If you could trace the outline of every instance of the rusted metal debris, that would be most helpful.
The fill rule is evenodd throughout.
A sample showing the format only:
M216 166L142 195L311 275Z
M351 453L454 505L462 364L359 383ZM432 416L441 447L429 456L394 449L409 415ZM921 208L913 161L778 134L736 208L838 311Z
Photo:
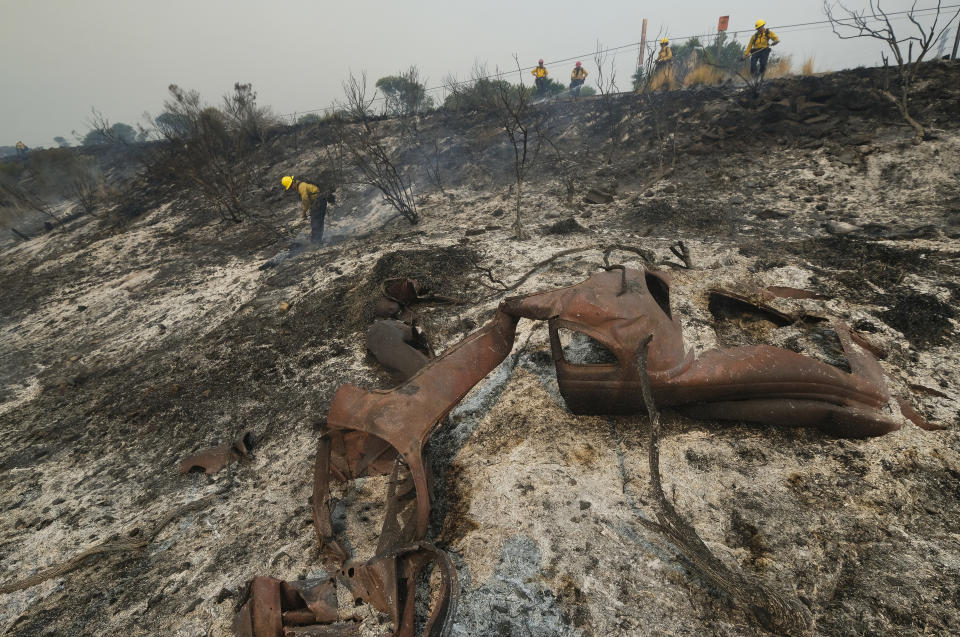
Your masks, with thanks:
M217 473L229 464L248 457L253 445L253 433L246 432L235 441L207 449L191 455L183 459L179 466L180 473L184 474L197 471L202 471L209 475Z
M924 430L932 431L943 430L942 426L931 423L921 414L914 407L909 397L901 395L896 398L902 415L918 427Z
M288 635L320 635L332 637L342 637L358 634L357 617L340 618L334 578L287 582L268 577L256 577L250 583L250 597L233 619L232 630L239 637L258 637L262 635L281 637Z
M423 336L419 329L413 325L396 320L389 319L376 321L367 331L367 347L377 360L386 367L401 374L404 379L411 377L428 362L428 357L421 349L425 345Z
M881 435L900 428L902 421L886 409L890 397L881 368L871 353L855 344L854 332L840 322L833 323L852 373L791 351L764 345L711 350L697 357L684 344L680 324L670 309L670 278L665 273L611 266L578 285L504 300L491 322L437 358L427 361L394 389L372 391L345 384L335 394L318 446L314 475L313 518L326 569L356 597L391 617L398 637L414 635L415 581L429 563L439 567L443 583L424 633L437 637L448 635L458 593L455 570L445 552L424 542L430 515L432 476L424 451L427 441L453 407L512 351L517 323L521 318L547 321L560 391L572 412L579 414L643 413L645 409L637 356L644 339L653 334L646 356L646 372L656 404L675 407L696 418L748 421L789 427L810 426L834 435L859 437ZM336 539L331 519L330 484L366 476L390 474L385 519L374 558L364 563L354 563ZM332 617L324 607L317 611L307 602L284 602L284 583L255 583L247 606L253 632L234 632L255 637L276 636L297 618L321 624ZM613 357L609 362L582 364L566 360L559 330L584 334L609 350ZM422 298L412 279L385 286L385 293L398 302ZM405 327L381 324L377 330L390 331L407 348ZM791 324L795 319L769 307L768 315L778 324ZM758 307L757 301L715 290L725 298ZM408 371L423 361L395 363ZM911 406L900 401L904 416L912 419ZM240 619L244 631L248 620Z
M424 294L424 286L416 279L403 277L384 280L382 286L383 296L404 306L408 306L417 303L435 302L450 303L459 303L457 299L441 295L431 294Z

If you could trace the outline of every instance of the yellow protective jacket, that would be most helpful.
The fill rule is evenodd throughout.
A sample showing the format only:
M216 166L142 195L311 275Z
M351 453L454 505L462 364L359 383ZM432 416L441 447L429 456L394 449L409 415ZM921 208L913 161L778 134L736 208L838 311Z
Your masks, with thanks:
M586 70L581 67L574 67L574 68L571 74L571 80L582 80L586 78L588 74Z
M301 197L302 211L305 216L307 214L312 204L320 194L320 190L316 185L301 181L298 187L298 191Z
M543 78L547 77L548 73L546 68L542 66L536 66L531 72L534 77L539 78Z
M658 63L671 61L673 58L672 50L669 46L661 47L657 61Z
M745 51L748 55L762 50L768 48L773 43L779 43L779 38L772 31L766 28L763 28L756 31L750 40Z

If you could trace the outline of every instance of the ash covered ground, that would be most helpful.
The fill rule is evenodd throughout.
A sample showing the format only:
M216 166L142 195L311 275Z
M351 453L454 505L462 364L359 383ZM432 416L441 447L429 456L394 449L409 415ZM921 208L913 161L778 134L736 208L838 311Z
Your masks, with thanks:
M757 100L734 88L685 90L646 99L635 95L542 104L554 144L542 148L523 190L522 219L532 239L510 240L515 198L511 148L493 119L481 113L436 113L418 121L418 135L438 142L442 193L419 172L414 180L423 220L414 227L398 218L368 189L346 186L330 211L325 244L311 247L295 200L267 190L255 205L266 222L223 223L190 190L134 189L137 212L120 225L86 217L0 252L0 583L31 574L111 538L134 537L177 506L216 493L210 505L173 520L142 550L91 558L76 571L0 597L0 630L9 635L226 635L245 582L255 574L291 579L318 575L319 558L309 510L315 442L336 388L345 383L381 389L395 382L366 351L364 337L382 279L410 275L461 304L423 304L415 309L433 350L442 352L488 321L501 298L491 278L510 283L562 249L593 248L547 264L513 294L577 283L599 269L603 247L619 244L646 250L674 277L671 304L692 350L764 341L842 365L829 335L711 312L707 291L717 286L746 293L771 284L809 289L828 299L777 301L782 310L840 317L883 346L889 386L944 430L929 432L910 425L880 438L846 441L815 431L699 421L665 410L660 464L666 493L724 564L802 601L816 617L815 634L946 634L960 626L960 392L957 303L960 285L960 64L927 64L913 102L914 116L929 128L926 142L911 144L912 130L876 91L878 70L771 81ZM669 542L636 521L652 513L647 488L646 417L574 417L558 393L545 324L521 321L513 353L454 410L430 443L437 484L429 538L453 556L461 583L455 635L764 634L752 618L702 579ZM382 517L382 482L369 477L335 491L346 536L359 557L372 556ZM270 139L262 160L270 180L318 171L329 139L321 125L288 130ZM236 437L246 430L257 438L251 458L213 476L177 473L181 457ZM398 146L404 167L424 163L420 149L404 144L401 123L385 120L376 125ZM363 608L363 632L382 634L385 618ZM682 239L696 267L687 269L669 250ZM613 194L609 203L587 203L590 188ZM619 251L611 259L639 268L639 256Z

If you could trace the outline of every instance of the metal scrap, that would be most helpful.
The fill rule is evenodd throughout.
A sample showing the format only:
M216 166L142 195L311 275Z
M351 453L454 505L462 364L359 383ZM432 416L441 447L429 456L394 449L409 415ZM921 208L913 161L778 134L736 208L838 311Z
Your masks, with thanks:
M425 343L422 333L416 326L400 321L388 319L376 321L367 331L367 347L377 360L384 366L401 374L404 379L411 377L428 362L429 358L418 346L424 347Z
M184 474L196 471L202 471L209 475L217 473L229 464L248 457L254 441L252 432L245 432L242 436L233 442L227 443L198 452L183 459L179 466L179 473Z
M656 404L673 406L697 418L740 420L783 426L814 426L836 436L877 436L900 428L902 421L886 409L890 398L880 366L870 352L854 343L858 337L843 323L833 324L851 369L850 373L801 354L768 345L715 349L696 356L684 344L681 327L670 307L670 278L666 273L611 266L583 282L569 287L506 299L488 324L433 360L411 360L386 364L411 372L408 379L388 392L343 385L335 395L318 446L314 475L313 518L326 568L360 600L391 616L398 637L414 635L415 581L429 562L439 566L443 584L424 633L435 637L449 634L458 589L455 570L445 552L423 542L430 517L432 476L424 450L428 439L455 405L512 351L517 323L521 318L547 321L560 392L573 414L643 413L645 408L637 356L647 337L652 335L644 366ZM365 563L352 562L336 539L331 518L329 484L377 474L390 475L385 518L375 556ZM322 620L333 616L316 612L299 592L312 618L299 606L297 615L284 615L283 585L256 581L248 605L252 631L235 634L273 637L294 618ZM583 334L611 352L610 361L585 364L566 360L559 330ZM795 319L744 296L714 290L717 299L758 308L777 325L790 325ZM415 281L404 279L385 287L385 293L400 303L421 298ZM371 328L376 343L380 332L390 332L406 348L409 336L402 325L380 323ZM910 404L900 403L904 415L913 421ZM239 620L245 631L248 619Z

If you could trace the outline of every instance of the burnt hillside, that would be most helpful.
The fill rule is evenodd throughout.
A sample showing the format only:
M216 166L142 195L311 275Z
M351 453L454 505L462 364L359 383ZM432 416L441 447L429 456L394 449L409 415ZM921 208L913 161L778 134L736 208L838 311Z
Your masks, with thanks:
M367 351L365 336L384 279L411 276L450 302L423 303L414 308L431 350L440 354L486 323L512 283L558 252L572 251L535 271L512 295L574 284L599 270L606 246L629 246L611 261L672 273L669 307L679 317L687 347L696 354L717 346L769 343L844 367L835 334L821 322L800 320L783 326L711 304L709 289L722 288L749 296L767 285L803 288L817 297L771 301L785 315L841 318L876 344L889 388L943 430L926 432L912 424L875 439L843 439L812 430L699 420L665 409L660 465L667 494L723 564L799 600L815 617L815 634L944 634L960 623L960 492L960 360L957 308L960 292L960 64L931 63L923 69L912 107L929 134L919 146L895 108L876 92L879 68L771 81L757 97L732 86L537 104L544 139L522 189L521 218L532 239L511 240L516 198L512 148L491 112L436 112L412 122L384 119L374 125L412 179L422 221L414 226L397 217L371 188L347 181L339 186L323 245L312 246L295 197L279 188L281 175L328 175L333 137L325 123L273 131L256 155L259 179L242 223L226 222L198 192L143 168L148 148L100 160L117 196L92 215L72 215L70 199L55 208L68 222L0 251L0 565L0 586L66 560L106 540L139 537L171 510L210 495L209 503L174 520L138 549L91 558L71 573L1 596L0 631L13 635L227 635L248 578L266 574L286 580L322 576L310 506L316 440L338 386L389 388L397 382ZM637 523L638 510L647 516L646 417L575 417L559 395L545 326L522 320L512 352L451 414L430 442L436 483L428 539L451 554L461 588L454 635L765 634L750 615L703 580L668 540ZM372 556L383 518L383 478L365 478L337 492L336 526L360 558ZM197 450L236 439L247 430L255 437L251 457L214 475L177 473L179 460ZM383 614L358 608L362 634L381 634L391 626ZM690 252L687 265L670 250L680 240ZM425 167L439 167L439 185Z

